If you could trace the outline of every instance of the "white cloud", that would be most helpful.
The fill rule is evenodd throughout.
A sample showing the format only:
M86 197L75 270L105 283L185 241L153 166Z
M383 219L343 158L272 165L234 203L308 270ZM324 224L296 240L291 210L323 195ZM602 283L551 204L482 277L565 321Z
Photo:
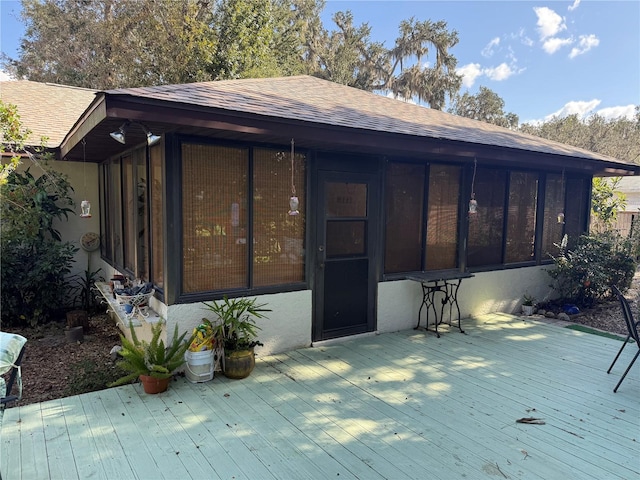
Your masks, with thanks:
M579 55L583 54L587 52L593 48L599 46L600 40L593 34L588 35L580 35L578 45L572 49L569 55L570 58L574 58Z
M486 57L490 57L494 54L495 48L499 46L500 42L500 38L499 37L495 37L482 49L481 54L482 56Z
M635 104L629 104L631 105L609 107L603 108L595 112L597 114L609 120L615 119L619 118L624 117L630 120L635 120Z
M456 73L463 76L462 83L465 88L471 88L475 83L478 77L485 76L489 79L495 81L502 81L507 79L514 75L518 74L524 71L524 68L520 69L515 68L515 62L511 65L504 62L496 67L489 67L483 68L480 64L476 63L467 64L457 69Z
M577 9L581 1L582 0L574 0L574 3L568 7L569 12L570 11L574 11L573 10Z
M510 66L505 63L503 63L498 66L494 68L487 68L482 71L486 76L492 80L496 81L500 81L505 80L511 76L516 73Z
M406 103L416 105L416 103L414 100L405 98L401 96L397 95L392 92L387 92L385 96L389 98L402 101Z
M7 73L1 70L0 71L0 81L5 81L16 80L12 77Z
M559 15L554 11L546 7L534 7L534 11L538 18L537 23L539 35L541 40L554 36L567 28L565 22L564 18Z
M468 64L457 69L456 73L463 76L462 82L464 86L468 88L472 87L476 79L484 73L480 65L481 64L473 63L472 64Z
M564 38L566 39L554 37L546 39L543 43L543 49L546 53L550 54L554 53L562 47L567 45L571 45L573 42L573 38Z
M585 117L601 103L602 100L594 99L590 101L571 101L567 103L559 110L545 117L545 121L551 120L554 117L565 117L570 115L577 114L581 118Z

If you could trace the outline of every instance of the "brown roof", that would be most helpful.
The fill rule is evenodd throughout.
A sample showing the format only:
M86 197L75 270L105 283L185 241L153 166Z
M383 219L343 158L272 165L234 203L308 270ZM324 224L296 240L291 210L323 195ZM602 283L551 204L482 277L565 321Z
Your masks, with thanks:
M477 121L371 93L309 76L232 80L111 90L104 93L108 96L129 96L142 99L246 113L269 117L351 128L469 143L581 158L628 163L589 151Z
M17 105L22 125L32 131L29 139L31 144L36 145L40 144L40 138L44 136L48 137L46 147L51 148L57 148L70 130L94 99L96 91L83 88L61 85L20 80L0 82L0 99L7 104Z

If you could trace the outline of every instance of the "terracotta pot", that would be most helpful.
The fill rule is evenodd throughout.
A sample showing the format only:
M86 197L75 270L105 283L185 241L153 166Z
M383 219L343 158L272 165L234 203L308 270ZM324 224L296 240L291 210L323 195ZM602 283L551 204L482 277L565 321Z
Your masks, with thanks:
M144 375L140 375L139 377L144 389L145 393L150 394L155 394L163 392L167 390L171 378L158 378L150 376Z
M254 349L252 348L248 350L242 350L229 352L225 351L224 360L224 374L227 378L236 379L240 379L245 378L250 375L255 366L255 360Z

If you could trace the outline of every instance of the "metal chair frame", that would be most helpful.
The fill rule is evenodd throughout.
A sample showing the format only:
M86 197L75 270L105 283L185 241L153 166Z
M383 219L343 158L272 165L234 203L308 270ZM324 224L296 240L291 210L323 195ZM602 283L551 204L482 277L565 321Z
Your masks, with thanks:
M607 375L610 373L614 365L620 356L630 339L634 340L638 348L633 358L613 391L615 394L633 365L640 354L640 336L638 330L640 325L640 321L634 321L633 314L629 303L617 287L613 286L612 289L617 296L621 304L623 316L628 330L628 334L612 363L607 371Z

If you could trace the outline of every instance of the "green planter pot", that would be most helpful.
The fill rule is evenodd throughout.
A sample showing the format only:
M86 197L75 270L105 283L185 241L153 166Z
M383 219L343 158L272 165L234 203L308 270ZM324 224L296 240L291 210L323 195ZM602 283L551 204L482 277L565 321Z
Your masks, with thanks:
M227 378L236 379L240 379L245 378L250 375L255 366L255 357L254 350L252 347L251 349L228 352L225 351L224 360L224 374Z

